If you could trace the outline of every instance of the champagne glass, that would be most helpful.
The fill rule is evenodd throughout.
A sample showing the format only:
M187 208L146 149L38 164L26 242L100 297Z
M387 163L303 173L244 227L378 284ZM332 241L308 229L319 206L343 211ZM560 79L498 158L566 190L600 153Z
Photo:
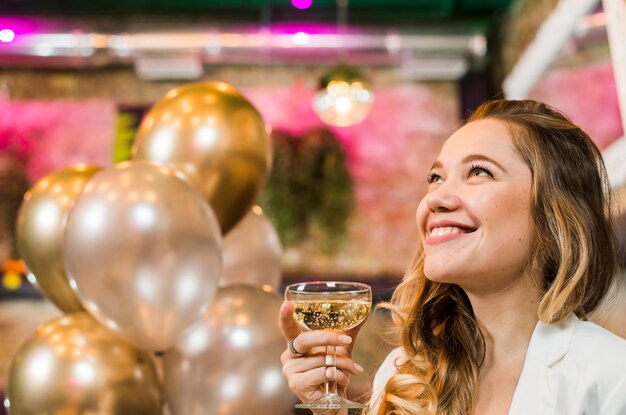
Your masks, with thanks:
M285 297L294 307L294 318L303 331L319 330L340 331L345 331L356 327L364 321L371 309L372 297L370 285L355 282L333 281L317 281L293 284L286 287ZM306 408L310 409L323 408L363 408L367 405L354 402L341 397L337 392L336 371L336 353L335 346L326 346L326 365L325 394L315 402L297 404L295 408Z

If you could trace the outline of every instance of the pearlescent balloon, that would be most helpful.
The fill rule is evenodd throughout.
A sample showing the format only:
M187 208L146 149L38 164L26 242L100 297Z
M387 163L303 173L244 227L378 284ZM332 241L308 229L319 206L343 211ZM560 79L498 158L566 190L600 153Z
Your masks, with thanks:
M277 294L247 285L233 285L221 288L201 320L193 324L164 356L164 381L166 393L172 415L205 415L209 414L230 415L254 414L258 412L274 415L285 415L291 413L295 399L282 375L280 357L285 348L285 343L277 324L277 317L282 300Z
M151 109L143 120L138 130L133 149L133 158L162 162L183 172L193 184L211 204L224 234L228 232L248 211L255 201L265 181L271 166L271 144L267 129L260 115L251 103L230 85L220 82L202 82L188 84L171 90Z
M104 325L119 333L138 348L157 351L167 349L184 330L202 315L215 293L221 272L221 237L219 226L209 205L189 183L168 167L144 161L128 161L104 170L93 179L78 198L68 218L64 249L67 270L85 308Z
M159 387L159 380L150 356L133 348L125 341L99 324L84 312L66 315L39 327L32 338L24 343L13 359L8 382L8 401L10 413L16 415L97 414L108 415L155 415L161 413L162 399Z
M25 195L17 218L17 240L19 251L30 272L35 276L37 287L60 309L65 312L81 311L83 308L75 293L70 287L63 260L62 247L62 242L68 215L78 195L93 176L101 168L80 164L50 174L38 181Z
M223 250L223 272L220 282L221 286L243 283L259 286L268 286L278 292L282 275L281 263L282 257L282 248L280 239L273 225L260 207L255 206L224 239Z

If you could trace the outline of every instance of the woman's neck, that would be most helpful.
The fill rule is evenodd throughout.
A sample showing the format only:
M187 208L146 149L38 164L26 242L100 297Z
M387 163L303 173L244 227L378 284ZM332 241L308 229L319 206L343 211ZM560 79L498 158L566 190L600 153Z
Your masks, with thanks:
M486 292L476 293L466 291L472 304L474 313L485 340L485 356L479 371L478 383L475 390L473 414L497 414L508 413L522 372L529 344L538 319L537 314L539 290L530 286L529 279L522 277L506 288L495 292Z
M486 351L483 367L496 366L525 355L533 332L538 320L537 314L538 304L540 296L538 288L529 282L531 278L520 278L517 283L502 291L489 293L467 293L485 340Z

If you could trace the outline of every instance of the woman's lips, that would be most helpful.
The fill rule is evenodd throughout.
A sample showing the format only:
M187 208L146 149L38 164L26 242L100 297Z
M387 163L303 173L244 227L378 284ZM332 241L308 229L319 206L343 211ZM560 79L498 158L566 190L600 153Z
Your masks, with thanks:
M426 239L426 243L431 245L445 242L463 237L469 233L471 233L464 230L461 230L457 227L455 232L439 233L436 231L439 229L444 229L442 228L436 228L434 235L432 232L428 235Z
M470 233L474 232L476 228L458 222L446 221L438 221L432 222L428 225L429 232L427 234L426 243L431 244L437 244L460 238Z

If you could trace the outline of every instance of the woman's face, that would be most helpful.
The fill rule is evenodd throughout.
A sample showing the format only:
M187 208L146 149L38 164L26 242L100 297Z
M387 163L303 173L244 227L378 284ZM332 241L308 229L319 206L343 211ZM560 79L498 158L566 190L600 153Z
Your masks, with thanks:
M492 119L484 119L469 123L455 132L444 145L438 158L432 166L428 192L419 205L416 216L425 255L424 271L427 278L434 281L457 284L467 291L478 293L505 290L522 274L526 258L529 253L532 240L533 230L530 207L532 188L532 175L530 169L514 148L509 130L504 122Z

